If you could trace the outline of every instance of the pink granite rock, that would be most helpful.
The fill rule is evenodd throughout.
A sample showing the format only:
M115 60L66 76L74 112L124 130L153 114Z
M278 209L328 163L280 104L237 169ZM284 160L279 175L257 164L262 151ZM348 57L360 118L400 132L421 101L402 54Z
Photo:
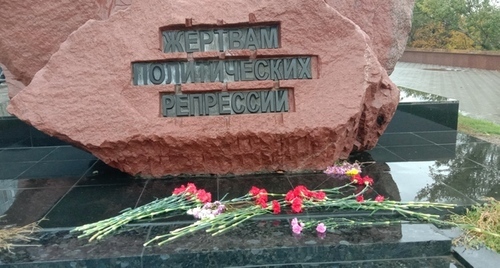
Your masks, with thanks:
M115 13L106 21L90 21L71 34L47 63L34 77L31 83L11 100L9 111L42 131L72 143L89 151L110 165L132 174L157 177L168 174L237 174L258 172L320 170L337 159L347 156L353 150L361 150L373 147L389 122L397 106L399 94L397 87L391 82L370 46L370 39L360 28L323 1L257 1L253 0L221 1L217 0L179 1L144 0L135 2L124 11ZM148 61L158 63L209 60L219 60L278 59L284 57L310 57L311 79L305 79L192 83L176 86L168 84L135 86L133 63ZM272 90L276 88L289 89L289 112L211 116L162 117L161 93L204 93ZM187 53L182 52L162 53L161 29L186 30L203 28L216 29L229 25L248 27L263 24L279 23L279 47L253 50L241 49Z
M404 52L411 27L411 22L413 7L416 0L353 0L349 1L341 0L326 0L328 4L336 9L342 14L350 19L369 35L372 40L372 46L377 55L379 61L389 74L391 74L397 62Z
M0 18L0 25L6 25L0 28L0 62L8 66L12 71L6 78L9 86L9 96L13 97L29 83L37 71L41 69L67 36L90 19L104 20L108 18L113 13L126 8L131 4L132 0L103 1L85 0L79 1L57 0L48 5L39 1L7 2L2 5L4 12L10 15ZM373 40L373 46L379 60L386 70L391 73L396 63L403 53L411 26L411 17L414 0L391 0L351 1L330 0L326 2L359 25Z
M71 33L90 19L102 20L107 18L113 13L123 9L130 5L131 0L120 0L116 1L104 0L85 0L79 1L63 0L39 1L25 0L27 1L2 1L1 8L4 16L0 16L0 62L11 72L6 77L9 88L9 96L13 96L29 84L34 75L46 64L52 54L58 50L60 45Z

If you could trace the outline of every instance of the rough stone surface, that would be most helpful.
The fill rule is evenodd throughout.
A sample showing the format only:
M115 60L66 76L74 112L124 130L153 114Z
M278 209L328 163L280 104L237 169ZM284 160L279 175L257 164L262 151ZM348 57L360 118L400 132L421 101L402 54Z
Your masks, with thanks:
M352 0L348 1L342 0L326 0L328 4L336 9L342 14L350 19L369 35L372 40L372 46L377 55L379 61L389 74L391 74L398 60L403 54L411 27L411 22L413 7L416 0Z
M47 62L52 54L58 50L61 43L74 31L90 19L102 20L107 18L113 13L130 5L131 0L84 0L80 1L64 0L51 0L49 5L46 1L25 0L27 1L4 1L0 4L2 16L0 16L0 62L10 71L6 76L9 88L9 96L13 97L29 83L33 77Z
M123 12L117 12L105 21L90 21L71 34L43 68L36 74L31 83L11 100L9 111L39 129L88 150L105 162L126 172L148 176L160 176L168 174L231 173L238 174L254 172L320 170L339 158L346 157L353 150L367 149L373 147L389 122L397 106L399 95L398 89L389 79L370 46L370 39L360 28L322 1L257 1L253 0L227 1L174 1L147 0L135 2ZM181 52L170 55L161 52L159 45L159 27L184 24L192 18L192 25L211 25L253 22L281 21L281 47L277 49L259 49L254 56L305 55L317 55L317 63L313 65L314 79L306 80L212 83L182 85L180 91L202 90L269 89L275 86L293 88L294 103L289 113L171 118L163 118L160 114L159 92L175 92L173 85L133 86L131 80L131 62L172 58L185 59L189 56ZM226 51L219 56L228 59L236 55L244 58L254 54L243 51ZM195 58L214 57L214 52L198 52L191 55Z
M37 71L41 69L67 36L90 19L102 20L107 18L116 11L123 10L131 4L133 0L84 0L80 1L58 0L53 1L48 5L40 1L28 1L20 3L14 1L2 3L2 11L9 15L0 18L0 36L0 62L10 67L13 73L6 76L9 87L9 97L13 97L29 83ZM353 1L333 0L327 0L327 3L359 25L373 40L372 45L382 66L391 74L396 63L403 53L411 26L411 16L415 0L357 0Z

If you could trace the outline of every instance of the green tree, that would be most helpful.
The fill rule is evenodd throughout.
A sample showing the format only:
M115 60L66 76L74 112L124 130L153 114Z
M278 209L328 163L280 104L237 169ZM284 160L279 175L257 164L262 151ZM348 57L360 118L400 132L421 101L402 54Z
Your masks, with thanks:
M500 9L500 5L492 0L416 0L413 16L413 26L410 35L409 46L419 48L463 49L500 50Z

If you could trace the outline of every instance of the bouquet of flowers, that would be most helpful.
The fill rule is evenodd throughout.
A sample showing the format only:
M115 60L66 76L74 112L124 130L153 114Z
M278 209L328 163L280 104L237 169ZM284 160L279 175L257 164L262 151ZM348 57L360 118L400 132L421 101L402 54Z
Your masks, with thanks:
M372 214L378 211L387 211L402 215L406 221L422 221L444 225L453 225L453 223L441 220L439 215L415 211L420 208L451 209L455 205L449 204L422 202L402 202L387 200L381 194L372 199L365 199L364 194L371 189L374 182L370 176L361 176L361 165L357 163L351 164L344 161L324 170L327 174L337 176L346 176L350 179L346 184L335 188L312 190L303 185L299 185L286 193L270 193L265 189L254 186L243 196L229 200L211 201L211 194L191 183L176 188L171 195L134 209L123 210L120 215L94 223L88 224L75 228L73 232L80 232L79 237L87 237L91 240L99 240L119 230L129 223L140 220L151 219L157 216L172 216L182 214L192 215L196 220L190 225L173 230L168 233L157 236L145 243L145 246L154 242L161 245L195 232L203 231L216 235L232 229L258 216L266 214L279 214L286 212L293 214L299 214L307 210L325 208L347 210L345 209L370 211ZM355 220L337 217L318 220L301 221L294 217L290 223L292 233L297 234L309 229L321 233L343 226L369 226L385 224L401 223L401 220L389 220L379 221L375 218L366 220ZM342 191L349 188L360 189L353 194L345 195Z

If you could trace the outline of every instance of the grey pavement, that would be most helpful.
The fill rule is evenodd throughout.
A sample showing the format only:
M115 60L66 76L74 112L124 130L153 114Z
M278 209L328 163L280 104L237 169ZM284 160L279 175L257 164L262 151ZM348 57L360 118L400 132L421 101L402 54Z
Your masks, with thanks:
M9 100L8 96L7 85L4 83L0 83L0 117L2 116L6 116L11 115L7 113L6 108Z
M462 113L472 117L487 120L495 123L500 124L500 71L496 71L466 68L403 62L398 62L395 69L390 78L396 85L459 100L459 109Z

